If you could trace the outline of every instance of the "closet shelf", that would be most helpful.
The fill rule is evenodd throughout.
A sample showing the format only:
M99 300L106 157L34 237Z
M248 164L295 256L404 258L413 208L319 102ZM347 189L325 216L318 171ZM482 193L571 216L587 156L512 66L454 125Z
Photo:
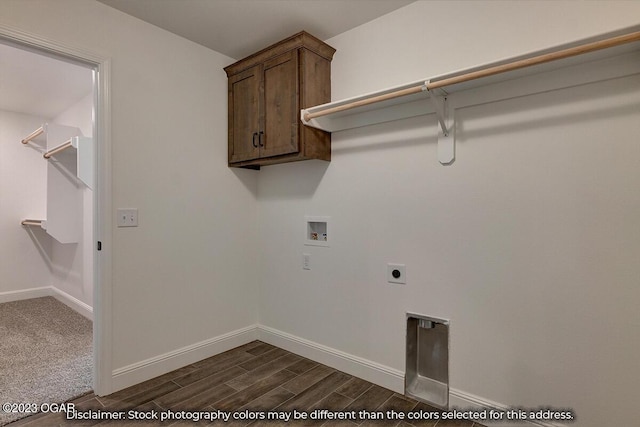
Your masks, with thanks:
M78 179L84 183L88 188L93 189L93 164L94 150L93 139L89 137L79 136L75 136L70 138L65 142L44 153L43 157L48 160L52 160L63 155L63 152L71 156L70 163L75 164L75 173Z
M65 158L64 162L73 170L69 170L81 181L92 190L94 182L93 171L94 146L92 138L82 136L79 129L60 125L45 123L22 140L22 144L27 144L30 142L39 142L41 135L45 135L45 139L44 143L49 146L56 142L60 144L51 148L44 153L43 157L48 160L62 160L62 152L70 153L74 158ZM71 133L77 136L68 136L61 138L56 141L55 138L64 135L68 135ZM54 137L52 139L49 133L52 129L54 133ZM65 142L59 143L60 140Z
M438 139L438 156L441 163L446 164L454 161L454 109L475 105L611 79L640 73L640 26L620 31L565 44L549 49L402 85L371 93L304 109L300 112L302 124L327 131L333 132L429 114L436 114L440 129Z
M27 219L21 222L24 227L41 226L46 232L60 243L65 244L78 243L82 232L82 195L83 187L81 182L91 189L94 183L94 144L92 138L84 137L79 128L51 123L46 123L23 139L22 143L40 152L45 151L43 156L47 161L41 163L46 169L46 211L43 215L48 220Z
M34 226L38 227L38 226L45 230L46 230L46 220L28 219L24 219L26 220L21 221L21 225L26 226Z

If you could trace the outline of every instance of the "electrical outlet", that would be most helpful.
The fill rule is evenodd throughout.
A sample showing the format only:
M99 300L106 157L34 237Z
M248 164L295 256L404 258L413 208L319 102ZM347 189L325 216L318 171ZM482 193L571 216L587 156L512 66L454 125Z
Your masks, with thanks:
M310 259L311 255L307 253L303 253L303 269L306 270L311 270Z
M403 264L387 264L387 281L390 283L402 284L406 284L406 266Z
M118 208L117 211L117 227L138 227L138 208Z

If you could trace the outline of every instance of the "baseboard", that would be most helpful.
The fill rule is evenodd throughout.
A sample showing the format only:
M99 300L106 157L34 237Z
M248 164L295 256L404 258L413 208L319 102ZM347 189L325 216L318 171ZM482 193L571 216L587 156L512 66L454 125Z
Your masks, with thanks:
M504 414L513 408L506 405L485 399L481 397L455 389L450 389L450 407L464 410L485 411L497 411ZM506 415L502 415L503 420L483 420L479 422L488 427L528 427L532 426L543 427L566 427L565 424L526 420L520 421L508 421Z
M258 338L264 342L271 344L339 370L366 380L401 394L404 394L404 372L377 363L360 357L356 356L295 336L260 324Z
M258 339L258 325L252 325L188 346L151 358L114 370L112 374L112 392L114 392L145 381L204 359L232 349Z
M120 390L234 348L257 339L355 376L389 389L400 394L404 394L404 372L297 336L266 326L256 324L158 356L133 364L113 371L112 382L113 392ZM450 407L461 410L490 411L508 411L510 407L455 389L450 389ZM561 424L527 421L518 422L482 420L482 424L491 427L527 427L531 426L548 427L565 427Z
M263 325L258 325L258 339L262 341L276 346L339 370L366 380L404 395L404 372L399 370L310 341ZM455 389L450 389L450 407L463 410L486 411L496 410L502 412L511 409L506 405L501 404ZM485 426L514 427L534 426L549 427L563 427L559 424L525 421L488 421L481 421Z
M92 321L93 321L93 308L89 305L70 295L54 287L51 287L52 296L75 311Z
M34 288L0 293L0 303L51 296L85 317L93 321L93 310L91 306L64 292L52 286L48 286L46 287Z
M44 287L34 288L22 290L3 292L0 293L0 303L10 302L28 299L39 298L41 297L52 296L52 287L50 286Z

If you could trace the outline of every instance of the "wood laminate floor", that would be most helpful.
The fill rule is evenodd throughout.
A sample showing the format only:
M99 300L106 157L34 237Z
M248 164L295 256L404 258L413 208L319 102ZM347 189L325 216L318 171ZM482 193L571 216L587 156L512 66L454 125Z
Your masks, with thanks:
M122 411L123 420L68 420L65 414L38 414L12 423L9 427L68 426L158 426L196 426L206 425L239 427L249 425L253 427L287 425L306 426L347 427L380 425L406 427L478 427L482 425L468 421L432 420L382 420L362 419L362 415L388 414L390 410L397 413L438 412L436 409L376 385L260 341L250 343L107 396L101 397L89 394L73 401L76 410L97 413ZM316 408L356 415L356 420L302 420L292 421L234 420L232 416L252 413L256 416L273 413L286 415L296 411L310 415ZM184 411L223 412L231 417L228 422L202 420L196 424L193 420L177 420ZM130 411L138 411L146 416L172 414L173 420L161 422L157 420L146 421L134 420Z

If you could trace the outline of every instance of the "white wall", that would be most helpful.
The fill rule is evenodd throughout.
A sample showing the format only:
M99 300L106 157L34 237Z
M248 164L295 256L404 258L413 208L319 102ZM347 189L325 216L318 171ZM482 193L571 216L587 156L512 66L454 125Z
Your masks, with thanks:
M638 315L640 260L640 144L640 79L634 77L459 110L456 162L446 167L437 163L435 116L427 116L333 134L331 164L307 162L266 167L259 173L259 209L261 245L260 324L399 371L404 371L406 311L451 319L451 385L457 395L512 406L574 408L580 426L629 425L639 422L634 398L640 385L636 356L640 350L640 319ZM332 65L332 96L335 100L513 56L640 23L639 2L418 2L327 41L338 50ZM330 248L303 246L305 214L331 216ZM408 283L404 286L386 284L386 263L406 263ZM302 252L311 253L311 271L302 270Z
M257 235L256 172L227 169L226 77L222 68L234 60L95 2L82 0L42 1L0 1L0 24L62 44L93 52L98 56L111 58L111 113L112 207L137 207L139 211L139 228L112 229L112 358L114 370L125 369L150 359L162 360L163 356L256 323Z
M18 291L51 286L52 248L51 238L40 227L24 227L19 224L23 219L44 219L46 212L46 168L42 157L43 150L39 150L32 144L28 146L21 144L21 140L42 125L44 118L0 110L0 294L5 293L7 300L14 299Z

